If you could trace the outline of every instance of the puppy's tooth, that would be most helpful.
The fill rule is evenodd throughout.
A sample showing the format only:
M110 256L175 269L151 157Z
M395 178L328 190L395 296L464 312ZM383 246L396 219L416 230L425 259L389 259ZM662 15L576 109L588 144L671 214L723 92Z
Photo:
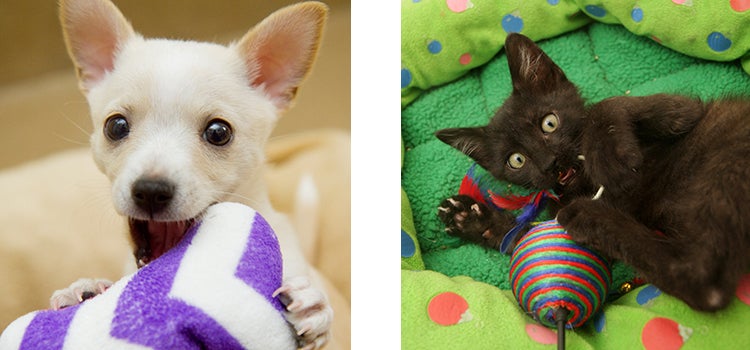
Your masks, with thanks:
M140 258L137 263L139 269L147 265L147 263L144 259L146 258Z
M438 210L443 212L447 212L450 210L447 208L443 207L439 207Z
M456 206L457 203L459 203L451 198L446 199L453 205Z

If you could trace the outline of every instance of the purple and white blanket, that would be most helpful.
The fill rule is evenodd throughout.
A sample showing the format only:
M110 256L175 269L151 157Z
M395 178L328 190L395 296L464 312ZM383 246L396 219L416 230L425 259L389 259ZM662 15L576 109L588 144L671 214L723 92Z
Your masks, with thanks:
M0 337L0 349L191 349L198 348L221 349L296 349L295 334L283 317L284 306L271 294L282 285L282 261L277 239L267 222L253 209L237 203L219 203L208 209L201 223L191 228L180 243L165 254L137 272L118 281L102 294L80 304L57 311L50 310L36 311L21 317L8 326Z

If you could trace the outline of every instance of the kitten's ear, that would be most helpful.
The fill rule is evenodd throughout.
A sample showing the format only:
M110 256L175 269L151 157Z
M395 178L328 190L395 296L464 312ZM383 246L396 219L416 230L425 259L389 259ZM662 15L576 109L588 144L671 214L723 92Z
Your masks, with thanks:
M483 157L485 153L484 141L486 139L484 127L476 127L472 128L452 128L440 130L435 133L436 137L445 143L457 149L475 160L480 161Z
M513 87L515 91L530 93L545 93L557 89L559 84L567 81L565 74L532 40L520 34L512 33L507 36L505 43L505 48L512 79Z
M267 93L277 108L283 110L288 108L294 100L298 87L309 71L316 57L325 22L327 18L328 8L325 4L319 2L311 1L288 6L275 12L258 24L245 35L236 46L240 56L244 58L248 72L250 85L261 88Z
M61 0L60 5L60 19L63 30L63 34L68 51L74 63L78 77L80 90L86 93L113 69L117 53L127 41L136 35L132 27L117 8L109 0Z

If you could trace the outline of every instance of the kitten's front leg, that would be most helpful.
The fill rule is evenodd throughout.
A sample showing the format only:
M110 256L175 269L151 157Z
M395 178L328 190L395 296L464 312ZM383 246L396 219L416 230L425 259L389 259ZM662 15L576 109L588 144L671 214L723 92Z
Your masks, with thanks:
M716 261L711 253L706 253L707 248L684 240L684 237L696 237L696 233L671 234L678 238L670 237L670 233L660 233L639 223L632 217L610 206L604 201L579 198L559 211L557 219L575 241L588 246L611 258L620 260L633 267L648 281L667 293L680 299L696 310L707 311L716 311L728 305L736 288L736 279L728 279L720 277L720 273L728 271L723 261ZM682 227L682 230L694 229L694 225L688 228ZM703 230L700 234L709 234Z
M607 190L608 195L617 198L627 194L634 190L640 182L641 177L638 171L643 162L639 141L634 131L630 116L626 110L611 105L606 101L593 106L588 113L588 123L583 130L581 143L585 169L593 184L597 186L603 185Z
M623 261L639 270L647 279L652 280L663 272L663 267L680 260L680 253L675 246L667 241L653 230L643 225L630 215L615 208L602 200L593 200L585 198L579 198L562 208L556 217L558 221L576 242L586 245L609 257Z
M509 213L505 211L501 212L490 208L468 196L464 195L457 195L446 199L440 205L438 209L438 215L441 220L446 226L446 230L449 234L475 243L483 246L495 249L499 249L504 236L509 230L515 226L515 218Z

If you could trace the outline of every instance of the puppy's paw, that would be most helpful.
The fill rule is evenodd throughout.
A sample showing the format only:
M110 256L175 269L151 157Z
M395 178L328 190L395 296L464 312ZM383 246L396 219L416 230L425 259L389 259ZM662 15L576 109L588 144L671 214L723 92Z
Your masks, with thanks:
M278 296L287 309L286 319L294 328L297 334L299 347L306 350L319 349L328 342L330 335L330 330L333 317L333 311L326 297L322 292L311 285L307 277L298 276L285 280L281 288L275 291L273 295Z
M70 306L75 305L102 293L112 285L111 281L103 279L90 279L82 278L73 283L67 288L58 290L54 292L50 299L50 304L53 310L58 310Z

